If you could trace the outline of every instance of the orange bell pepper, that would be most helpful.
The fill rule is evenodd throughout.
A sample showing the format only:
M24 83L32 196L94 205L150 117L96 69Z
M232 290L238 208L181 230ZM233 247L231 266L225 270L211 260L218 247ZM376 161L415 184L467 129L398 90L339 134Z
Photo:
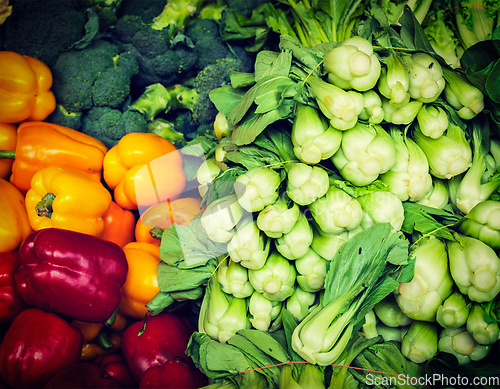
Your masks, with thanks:
M92 175L73 168L57 166L51 166L37 172L33 177L31 188L26 195L25 204L30 224L35 231L45 228L54 227L89 234L94 236L101 237L104 230L104 216L108 210L112 201L110 192Z
M134 230L136 223L135 215L130 210L125 210L112 201L108 210L104 216L104 230L101 238L115 243L122 247L134 240Z
M183 162L181 154L172 143L158 135L149 133L129 133L120 139L119 143L110 149L105 156L103 164L103 173L104 179L109 187L114 190L114 198L117 204L126 209L144 209L154 204L174 198L182 192L186 183L186 177L183 168Z
M174 223L181 225L185 225L199 213L203 210L201 207L201 199L197 198L181 198L170 202L169 200L153 205L145 211L137 222L135 228L135 237L136 241L154 244L159 246L161 242L161 233L158 229L164 230L169 227Z
M99 356L113 353L117 351L121 346L122 334L121 332L113 331L107 331L101 330L97 337L99 339L94 339L93 341L83 344L80 359L80 361L90 361Z
M15 150L17 141L17 130L15 125L6 123L0 123L0 150L4 150L11 151ZM13 160L9 159L0 159L0 178L7 179L10 177L12 168Z
M72 327L77 328L83 333L83 344L81 356L81 361L89 361L100 355L108 354L117 351L121 344L121 335L130 323L129 319L123 315L117 314L114 323L105 330L103 330L105 324L99 323L84 322L77 320L73 320L70 324Z
M0 51L0 122L7 123L16 123L27 120L32 120L41 121L46 119L48 115L52 113L56 106L56 101L54 95L50 90L53 80L50 69L42 62L35 58L19 54L9 51Z
M21 192L14 186L6 180L0 178L0 252L10 252L16 250L24 240L32 231L25 206L25 199Z
M70 324L72 327L77 328L82 332L83 336L83 344L89 343L91 341L96 338L99 333L104 326L104 323L95 323L85 322L77 320L73 320Z
M153 244L138 242L132 242L123 247L128 262L129 268L126 280L122 287L122 298L118 308L118 312L123 315L138 319L144 318L147 311L146 305L160 290L158 286L157 275L157 265L161 260L158 246Z
M21 124L17 130L17 143L14 152L0 151L0 158L15 158L12 168L11 182L24 193L29 190L32 178L37 171L50 166L66 166L81 170L93 175L97 178L101 178L104 156L108 150L102 142L92 137L75 130L66 127L44 122L27 122Z

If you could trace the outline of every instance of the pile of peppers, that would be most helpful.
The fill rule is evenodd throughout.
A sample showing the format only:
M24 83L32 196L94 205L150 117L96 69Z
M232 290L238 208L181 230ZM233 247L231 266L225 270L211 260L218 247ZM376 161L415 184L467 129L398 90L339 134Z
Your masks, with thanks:
M0 186L0 371L0 387L16 388L198 388L207 384L207 378L197 370L185 351L190 337L194 330L193 319L181 310L151 315L145 305L160 292L157 279L161 232L175 223L184 225L201 211L201 199L181 197L186 184L182 155L171 142L155 134L133 133L124 136L117 145L110 149L97 139L74 130L44 121L55 108L56 102L51 91L52 76L48 67L37 59L4 50L0 55ZM166 169L170 174L155 174L156 169ZM157 178L152 184L151 173Z

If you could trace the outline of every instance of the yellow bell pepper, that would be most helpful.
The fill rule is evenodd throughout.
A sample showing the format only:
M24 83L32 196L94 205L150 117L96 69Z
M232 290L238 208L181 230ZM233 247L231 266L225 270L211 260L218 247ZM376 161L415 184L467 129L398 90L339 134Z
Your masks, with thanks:
M25 206L25 199L21 192L13 185L0 177L0 252L8 252L16 250L24 240L32 231Z
M113 189L115 202L123 208L131 210L145 208L168 199L172 200L183 192L186 182L186 177L183 167L183 160L181 154L172 143L158 135L149 133L129 133L120 139L119 143L113 147L106 153L103 163L103 177L108 186Z
M146 305L160 290L158 286L157 275L157 266L160 261L159 245L141 242L131 242L123 247L128 263L129 268L126 280L122 288L122 298L118 308L118 312L123 315L138 319L143 319L147 311Z
M34 230L53 227L84 233L99 237L104 233L104 216L108 210L112 200L111 195L98 179L89 174L73 168L57 166L50 166L39 171L32 177L31 188L27 193L25 202L30 224Z
M56 101L54 95L50 90L53 80L51 71L44 63L35 58L8 51L0 51L0 122L7 123L16 123L27 120L32 121L43 121L53 112L56 106Z

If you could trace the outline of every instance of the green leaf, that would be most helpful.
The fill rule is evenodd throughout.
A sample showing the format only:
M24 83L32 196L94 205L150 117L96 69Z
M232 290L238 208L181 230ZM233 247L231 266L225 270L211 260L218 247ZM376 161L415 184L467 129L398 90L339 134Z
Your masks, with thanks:
M269 75L259 80L253 87L249 89L230 113L226 115L229 122L233 124L239 123L244 117L254 102L258 104L261 103L264 96L271 96L277 93L281 93L292 82L287 76L277 75Z
M254 367L250 362L245 354L237 347L227 344L223 344L213 340L203 343L200 347L200 359L202 368L205 367L207 376L212 379L226 377L230 375L237 374L250 370Z
M280 38L279 46L281 50L289 50L292 54L294 59L302 63L305 67L311 71L316 68L318 68L318 66L322 61L323 57L312 49L308 48L300 43L297 39L290 36L282 35ZM319 69L317 69L315 73L319 74Z
M461 67L466 70L467 74L469 68L474 65L478 69L484 69L490 64L498 59L500 55L500 40L488 40L486 41L478 42L478 43L470 47L464 52L460 58Z
M227 117L235 108L240 102L245 95L245 91L243 90L233 88L230 84L219 88L214 89L209 92L209 97L219 112L223 113Z
M302 361L303 359L293 350L292 345L292 336L293 332L297 326L297 322L291 313L285 308L281 312L282 318L281 316L282 321L288 348L288 352L291 357L292 361ZM299 372L304 368L299 365L296 367L300 370L297 372L301 373Z
M279 120L289 117L292 113L293 101L285 100L281 106L277 109L263 114L249 113L241 124L235 128L232 135L234 143L239 146L252 143L258 135L264 131L269 125Z
M227 344L238 348L254 366L254 368L258 368L267 367L259 371L264 375L272 382L279 383L279 369L275 366L271 366L276 363L265 353L249 340L241 335L237 334L228 339Z
M401 26L401 30L400 35L407 48L416 50L423 51L431 55L436 55L432 46L428 40L426 35L422 28L415 17L409 6L405 5L403 13L399 19Z
M235 89L248 87L254 85L256 81L254 73L237 72L233 72L230 74L231 86Z
M297 84L287 77L283 82L277 89L269 90L263 93L256 97L254 101L257 106L254 113L266 113L272 110L278 109L283 102L285 98L289 97L293 98L297 92Z
M325 292L323 298L323 306L334 300L343 296L347 292L354 297L370 285L374 284L382 273L389 255L393 249L403 242L401 232L392 233L392 226L388 223L378 223L362 231L355 235L342 245L330 263L330 267L325 278ZM404 262L408 257L407 252L404 257L398 260L393 255L390 260ZM399 255L403 255L404 251L399 251Z
M297 160L293 151L293 144L291 138L291 134L284 129L276 127L270 128L266 133L267 136L277 149L278 154L283 162L288 161L292 161Z
M276 164L280 162L280 158L276 154L269 151L260 147L253 146L243 146L236 151L226 153L225 158L232 162L242 164L246 169L250 170L251 168L269 165Z
M288 77L292 61L292 53L288 50L283 50L279 53L272 51L262 51L258 53L256 58L255 65L255 81L259 81L262 79L272 75L279 76Z
M481 303L481 305L485 312L485 321L487 324L496 323L500 323L500 301L499 297L487 302Z
M208 185L208 189L202 201L202 205L206 204L210 204L216 200L231 194L234 194L234 181L242 174L248 170L241 167L236 166L220 172L218 176Z
M488 75L486 79L485 86L486 91L489 98L495 103L500 104L500 58L492 66Z
M193 300L197 300L203 297L204 291L204 287L197 287L197 288L186 290L174 292L171 292L170 295L174 300L179 301Z
M168 263L173 261L177 262L183 260L183 252L181 244L179 240L176 229L171 227L172 228L166 228L163 233L161 238L160 249L160 257Z
M157 269L158 286L162 292L175 292L193 290L201 286L205 285L207 281L211 276L215 270L215 265L213 261L204 266L200 266L188 269L184 269L169 265L163 262L159 262Z
M290 356L288 354L278 342L268 333L263 331L252 329L242 329L237 332L237 334L242 336L247 339L251 342L263 352L279 362L285 362L290 360Z
M353 322L357 322L361 321L372 308L376 304L381 301L387 296L394 292L395 289L399 286L399 282L390 277L381 277L369 290L366 294L366 296L352 320ZM406 252L406 257L408 255Z
M404 221L401 229L406 233L411 234L415 231L419 232L423 235L433 235L439 238L443 238L449 240L454 240L453 236L449 228L459 222L460 218L451 212L430 207L423 205L410 202L404 202ZM436 220L433 215L438 217L447 223L446 226Z
M362 196L375 192L388 190L388 186L381 181L377 180L370 184L365 186L359 187L354 185L347 181L341 179L337 179L337 176L333 175L330 179L330 185L332 185L339 189L341 189L352 197L356 198Z
M163 292L159 291L146 305L146 307L151 315L156 315L162 312L166 308L173 304L175 302L170 293Z
M99 31L99 18L96 11L94 7L92 7L87 9L87 13L88 19L85 25L85 35L79 40L73 43L68 49L72 49L81 50L85 48L91 44L95 40L97 35Z
M203 157L212 150L216 146L218 142L216 137L205 134L201 134L191 141L187 143L181 151L182 155L189 155L197 157Z
M191 268L203 265L213 258L227 252L227 248L225 244L215 243L207 235L205 230L201 224L201 218L204 213L199 213L185 225L179 225L175 223L164 231L160 248L160 256L164 262L174 266L185 268Z

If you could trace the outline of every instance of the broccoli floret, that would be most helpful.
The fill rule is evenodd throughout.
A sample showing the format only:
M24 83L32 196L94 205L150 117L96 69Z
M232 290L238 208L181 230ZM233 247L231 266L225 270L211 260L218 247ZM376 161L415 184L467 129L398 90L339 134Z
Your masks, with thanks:
M230 74L233 72L243 72L244 68L243 63L239 60L231 58L225 58L217 61L215 64L206 66L196 77L194 83L198 96L195 104L193 108L193 120L198 126L213 123L218 112L214 105L209 98L209 94L213 89L230 84Z
M137 74L139 70L138 64L135 58L130 53L125 53L117 57L116 67L104 70L103 72L99 74L94 84L93 91L93 104L96 106L108 106L114 108L119 108L130 94L130 89L131 77Z
M116 40L116 43L120 48L120 44L131 44L132 40L136 33L143 28L143 23L142 19L138 16L132 15L124 15L123 17L119 18L116 24L113 36ZM119 49L122 50L122 48Z
M67 111L74 112L79 112L92 107L92 98L93 86L99 74L107 69L115 67L113 57L119 53L116 46L104 41L98 41L82 51L74 50L61 54L52 69L53 79L53 83L52 90L56 98L56 101L64 106Z
M98 139L104 143L109 148L113 147L126 134L134 132L148 132L148 126L144 117L141 113L130 110L122 111L108 107L93 107L83 115L81 131L86 134Z
M126 15L132 15L140 17L144 23L151 23L155 17L159 15L162 11L166 4L166 0L123 0L117 15L119 17Z
M234 58L227 44L223 42L219 32L219 25L214 21L207 19L202 19L196 21L193 25L188 28L185 35L190 38L194 44L197 57L196 68L199 70L203 69L207 66L216 63L218 59L227 58Z
M65 109L61 104L57 104L55 110L44 120L47 122L56 124L77 130L79 130L81 126L82 112L70 112Z
M1 49L13 51L23 55L31 56L40 60L50 67L54 64L61 53L68 49L85 35L85 25L87 21L85 10L85 4L80 0L9 0L12 7L12 13L1 27L0 38L2 40Z
M143 23L140 17L128 15L121 18L117 21L114 37L121 52L128 52L134 56L138 61L140 70L137 76L133 77L132 81L133 85L139 88L143 88L149 85L157 83L168 86L188 75L193 71L197 57L195 51L187 46L186 44L181 42L172 47L169 35L167 29L161 30L154 30L150 26Z
M126 53L119 55L117 47L106 41L100 40L95 42L83 50L74 50L64 53L59 57L52 70L54 80L52 90L58 103L62 105L68 112L81 112L90 108L94 105L99 106L108 106L116 108L123 104L130 92L131 77L137 73L139 69L135 56Z

